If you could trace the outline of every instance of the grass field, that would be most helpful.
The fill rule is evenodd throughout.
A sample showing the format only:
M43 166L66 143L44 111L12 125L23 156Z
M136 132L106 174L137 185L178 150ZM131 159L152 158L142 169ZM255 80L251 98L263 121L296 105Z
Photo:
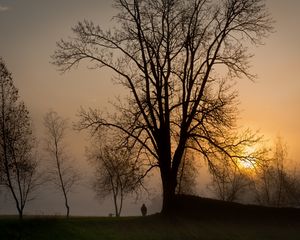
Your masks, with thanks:
M226 202L192 196L186 196L182 195L177 197L174 203L174 212L172 217L164 217L159 214L145 217L122 217L118 218L108 217L72 217L68 219L60 217L25 217L24 221L19 221L17 217L0 217L0 240L99 240L103 239L108 240L117 240L121 239L128 240L177 240L181 239L186 240L192 239L211 240L300 240L300 209L290 208L274 208Z
M111 218L107 217L99 218L85 218L81 217L68 219L49 217L44 217L26 218L20 223L17 218L11 217L4 217L0 218L0 240L11 240L15 239L26 240L70 240L127 239L135 240L133 239L146 240L151 239L155 240L166 239L200 239L204 240L208 239L213 240L223 239L234 240L244 240L248 239L263 240L279 240L300 239L300 224L295 222L291 223L278 221L267 222L241 221L202 220L190 218L177 217L171 218L165 218L158 215L146 217L131 217Z

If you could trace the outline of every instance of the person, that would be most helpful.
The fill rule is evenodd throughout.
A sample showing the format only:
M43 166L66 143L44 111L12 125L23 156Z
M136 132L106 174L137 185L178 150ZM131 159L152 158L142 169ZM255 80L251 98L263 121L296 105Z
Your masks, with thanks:
M144 203L141 208L141 210L142 216L146 216L147 214L147 208Z

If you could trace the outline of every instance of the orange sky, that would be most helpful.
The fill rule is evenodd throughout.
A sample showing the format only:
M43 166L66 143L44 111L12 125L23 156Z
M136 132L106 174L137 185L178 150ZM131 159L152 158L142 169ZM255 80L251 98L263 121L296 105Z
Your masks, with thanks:
M76 114L80 106L101 108L107 106L107 101L114 98L115 94L122 90L110 82L110 72L101 70L90 70L82 66L61 76L50 62L50 57L55 48L55 42L61 38L65 38L71 34L70 28L80 20L88 19L108 28L112 23L111 19L114 14L110 1L104 0L54 0L50 1L42 0L0 0L0 53L13 75L16 85L19 89L21 97L25 102L31 112L36 130L39 136L42 136L42 117L51 108L55 110L61 115L68 118L72 121L76 121ZM289 157L300 164L300 73L300 33L299 29L300 19L300 0L268 0L267 5L275 21L275 33L265 40L266 44L254 50L255 56L252 61L252 72L258 74L257 83L252 83L245 79L239 80L237 85L241 102L241 124L254 130L258 129L270 140L280 134L288 144ZM85 137L76 133L71 133L69 145L76 158L85 164L84 155L84 148L87 144Z
M266 2L275 21L275 32L265 41L265 45L256 49L252 63L254 72L258 74L257 83L253 84L246 81L240 81L239 88L241 102L242 116L242 123L254 129L260 129L263 134L271 140L278 135L281 135L287 143L290 158L300 163L300 77L299 73L300 63L300 30L299 32L300 17L299 13L300 9L300 1L296 0L283 1L279 0L270 0Z

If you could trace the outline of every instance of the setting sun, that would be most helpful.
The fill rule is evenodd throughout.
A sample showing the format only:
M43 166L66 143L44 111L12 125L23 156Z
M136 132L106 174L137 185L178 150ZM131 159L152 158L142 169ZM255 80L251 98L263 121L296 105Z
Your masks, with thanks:
M255 162L252 158L252 160L241 160L239 161L239 165L241 168L248 169L253 169L255 166Z
M244 159L239 160L239 166L242 168L247 169L251 169L255 168L256 162L256 158L255 160L254 154L256 150L257 149L253 146L249 146L244 149L244 155L247 157Z

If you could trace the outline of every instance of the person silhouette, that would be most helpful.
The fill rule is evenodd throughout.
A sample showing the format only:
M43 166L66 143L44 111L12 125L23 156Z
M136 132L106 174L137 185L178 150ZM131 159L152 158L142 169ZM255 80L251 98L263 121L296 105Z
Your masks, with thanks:
M142 216L146 216L147 214L147 208L144 203L141 208L141 210Z

